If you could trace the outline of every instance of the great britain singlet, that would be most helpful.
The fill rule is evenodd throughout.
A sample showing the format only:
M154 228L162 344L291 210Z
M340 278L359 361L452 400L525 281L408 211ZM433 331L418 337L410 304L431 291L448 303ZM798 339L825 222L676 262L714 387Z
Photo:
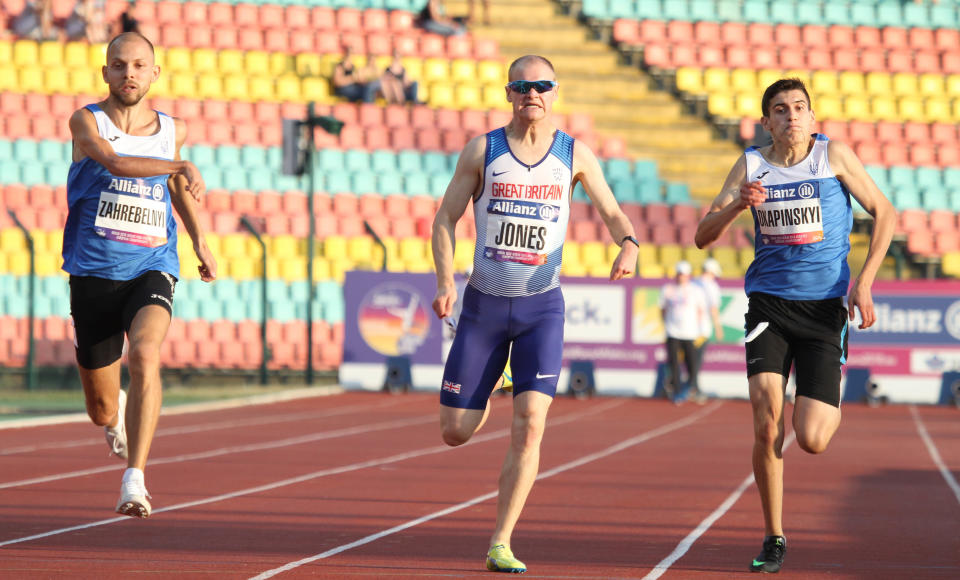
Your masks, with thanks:
M779 167L769 164L755 147L748 148L745 152L747 181L760 181L766 189L766 202L752 209L755 227L755 257L745 276L745 293L761 292L791 300L818 300L845 296L851 274L846 260L850 248L849 237L852 226L852 213L849 192L832 171L827 154L829 140L826 136L817 134L811 151L804 160L790 167Z
M92 276L114 280L131 280L150 270L156 270L179 276L176 227L166 175L141 178L114 177L103 165L88 157L71 164L67 178L68 212L63 241L64 270L73 275ZM118 155L146 157L173 160L176 152L176 132L173 118L158 112L160 127L158 132L149 136L133 136L120 131L97 104L85 107L94 114L100 136L107 140Z
M574 139L558 129L548 153L534 165L527 165L518 160L510 149L504 127L487 134L482 194L473 202L477 236L474 258L474 268L468 283L482 293L507 297L528 296L541 293L558 286L563 244L569 219Z

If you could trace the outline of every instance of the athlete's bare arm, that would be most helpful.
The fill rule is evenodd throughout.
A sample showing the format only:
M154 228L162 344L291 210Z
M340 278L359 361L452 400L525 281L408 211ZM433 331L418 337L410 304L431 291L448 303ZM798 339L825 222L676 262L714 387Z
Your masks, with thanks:
M197 217L198 201L188 194L186 178L179 174L170 176L168 183L173 206L182 219L184 227L191 239L194 251L200 262L198 268L201 278L205 282L211 282L217 278L217 263L205 240L205 236ZM186 138L186 123L181 119L175 118L177 141L176 161L181 159L180 153L181 147Z
M848 298L849 317L852 321L855 316L854 308L859 308L862 321L858 328L868 328L876 322L876 316L872 300L871 286L886 254L894 232L896 221L896 211L890 202L879 189L853 151L844 143L831 140L828 145L828 153L831 167L837 177L866 211L875 219L869 247L862 270L850 290Z
M611 268L610 280L615 280L630 276L635 272L639 247L630 242L622 242L628 237L635 237L635 230L629 219L622 211L602 172L600 165L592 151L579 141L575 141L573 156L573 184L579 181L604 222L613 240L620 245L621 249Z
M454 175L446 191L434 220L432 230L432 249L437 279L437 293L433 302L433 308L438 317L443 318L451 315L457 298L457 292L454 279L453 262L456 223L463 215L472 198L478 193L482 183L482 173L486 143L486 135L481 135L471 140L465 147L459 158Z
M93 113L85 107L74 112L69 122L73 143L73 161L79 161L86 157L90 157L105 167L110 173L122 177L148 177L167 174L174 175L182 175L186 180L186 190L197 200L201 199L205 191L205 184L199 171L193 163L183 160L170 161L166 160L132 156L121 156L116 154L109 142L100 136ZM179 140L180 131L178 130L178 146L183 143Z
M747 182L745 156L742 154L730 171L718 196L714 199L708 212L700 221L695 236L695 243L698 248L703 249L717 240L725 233L743 210L760 205L765 199L765 190L760 181Z

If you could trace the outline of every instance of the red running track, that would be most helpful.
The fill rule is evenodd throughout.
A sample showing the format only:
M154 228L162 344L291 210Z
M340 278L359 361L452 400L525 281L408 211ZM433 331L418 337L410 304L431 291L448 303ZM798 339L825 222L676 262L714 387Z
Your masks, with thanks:
M147 487L153 495L154 514L145 521L113 516L123 464L108 456L100 429L81 423L0 430L0 578L303 578L491 577L482 565L495 514L496 482L508 441L509 399L496 397L490 421L469 445L454 449L440 444L436 394L348 393L215 411L162 416L147 472ZM744 400L677 406L656 399L598 398L581 401L558 397L552 408L542 451L541 472L513 538L513 549L529 568L527 576L542 578L743 578L763 539L759 502L750 474L750 407ZM960 578L960 413L951 407L845 406L843 424L827 453L813 458L792 445L785 450L788 551L782 578Z

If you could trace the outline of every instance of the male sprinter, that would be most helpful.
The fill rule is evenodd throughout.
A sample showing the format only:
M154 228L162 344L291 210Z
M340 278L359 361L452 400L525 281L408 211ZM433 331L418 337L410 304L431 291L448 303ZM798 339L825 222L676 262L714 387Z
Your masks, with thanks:
M125 515L146 518L151 510L143 472L159 415L161 403L160 348L171 320L173 292L179 271L176 224L170 206L176 208L193 243L202 280L209 282L216 278L216 262L205 241L197 217L197 202L206 187L197 168L178 153L186 137L186 123L150 109L142 101L161 70L155 65L153 45L142 35L133 32L120 34L109 43L102 75L110 90L107 99L75 111L69 122L73 140L73 155L67 183L69 211L63 239L64 270L70 274L71 310L75 330L77 359L88 414L95 424L104 426L111 451L127 461L116 511ZM129 402L120 387L120 364L125 332L129 343Z
M870 289L890 243L896 220L895 210L869 176L850 147L813 132L815 117L805 85L799 79L781 79L769 86L762 97L762 125L772 135L772 145L748 148L735 164L696 233L696 246L703 248L723 235L742 210L751 209L755 225L755 257L745 276L745 290L750 302L745 318L747 371L754 426L753 468L761 499L766 533L761 554L749 566L755 572L779 572L787 546L782 526L784 408L784 392L791 365L796 367L796 401L791 419L799 446L808 453L823 453L840 424L840 372L846 357L848 319L854 320L856 307L862 316L861 329L871 327L876 318ZM869 249L862 271L850 289L846 309L843 300L849 287L850 272L847 261L852 223L851 194L875 220Z
M432 307L440 319L450 315L458 298L453 275L455 224L473 200L477 234L474 267L465 291L458 329L445 366L441 394L441 426L443 441L452 447L465 443L483 424L489 412L489 397L504 369L510 349L514 397L511 443L500 475L496 525L485 564L490 571L523 573L527 567L513 556L510 546L512 532L538 471L540 445L548 409L555 393L562 360L564 303L559 284L562 248L566 232L573 185L579 180L621 249L613 264L610 279L615 280L632 275L637 265L638 246L632 225L620 209L591 150L553 126L550 113L558 91L553 65L542 56L526 55L510 65L506 95L514 110L510 124L471 140L464 149L434 221L432 238L438 288Z

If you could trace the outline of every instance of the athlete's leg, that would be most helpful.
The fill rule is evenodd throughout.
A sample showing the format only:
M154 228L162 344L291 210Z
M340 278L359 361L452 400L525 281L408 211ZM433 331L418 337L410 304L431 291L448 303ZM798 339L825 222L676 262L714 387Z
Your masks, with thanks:
M484 410L457 408L441 404L440 411L441 432L444 443L451 446L458 446L466 443L483 425L490 413L490 404L488 400Z
M525 391L514 396L514 411L511 429L511 444L506 456L500 476L496 527L491 538L491 546L502 544L509 546L512 533L538 472L541 440L543 435L547 413L553 397L537 391Z
M783 409L786 378L778 373L763 372L749 376L749 393L753 411L754 433L755 437L752 458L755 478L761 499L766 535L782 536L783 463L782 452L784 436L784 426Z
M78 363L78 369L84 393L86 409L89 417L95 425L114 427L119 422L118 407L120 384L120 372L121 362L119 358L115 362L103 367L92 369L85 368Z
M160 374L160 349L170 323L170 313L164 308L155 304L142 307L134 317L128 332L129 349L128 353L130 380L126 420L129 451L128 467L144 469L159 416L162 398L162 388Z
M817 454L825 451L832 437L836 432L841 422L841 412L840 408L806 396L797 396L793 416L793 425L799 446L808 453Z

